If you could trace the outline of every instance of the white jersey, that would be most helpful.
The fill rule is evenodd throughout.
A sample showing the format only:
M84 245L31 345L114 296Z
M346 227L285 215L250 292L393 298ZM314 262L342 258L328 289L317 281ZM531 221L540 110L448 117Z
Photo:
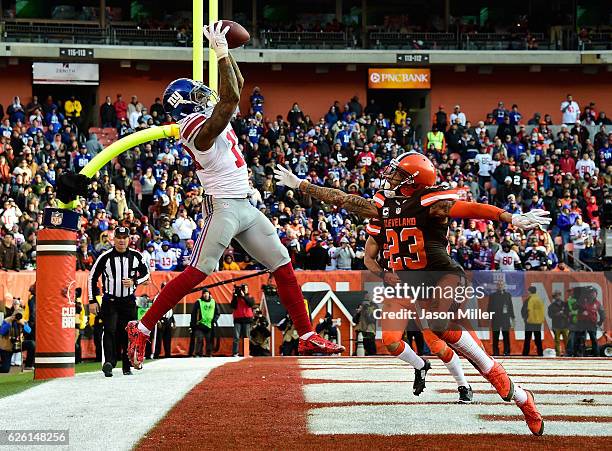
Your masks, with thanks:
M205 151L198 150L195 145L194 140L205 121L212 113L212 108L202 113L194 113L179 121L180 133L180 142L193 159L197 174L206 194L219 198L246 198L250 191L248 180L247 166L239 147L237 136L229 123L221 134L216 138L211 148Z
M158 270L165 271L169 271L175 268L177 264L176 252L172 249L168 249L165 253L162 249L162 251L157 251L155 255L156 261L156 266Z
M520 259L518 255L513 249L508 252L504 252L501 248L495 255L495 262L501 271L515 271L515 263L520 263Z

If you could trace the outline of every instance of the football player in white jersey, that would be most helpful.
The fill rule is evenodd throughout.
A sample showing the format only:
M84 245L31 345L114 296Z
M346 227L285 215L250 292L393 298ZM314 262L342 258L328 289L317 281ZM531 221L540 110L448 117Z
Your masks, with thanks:
M190 265L164 287L148 312L139 322L128 323L129 355L135 368L140 370L150 332L161 317L216 269L217 263L232 239L236 239L249 254L271 271L276 281L280 300L289 313L300 336L299 354L333 354L343 352L344 347L331 343L313 332L308 312L286 248L282 245L274 227L265 215L251 205L247 198L250 190L246 165L230 122L239 102L244 80L235 61L229 53L226 34L230 27L222 28L222 21L205 28L205 34L217 56L219 71L219 100L213 91L200 82L188 79L178 79L169 84L163 96L165 109L179 123L181 144L193 160L199 180L204 188L203 210L205 217L204 228L197 239Z

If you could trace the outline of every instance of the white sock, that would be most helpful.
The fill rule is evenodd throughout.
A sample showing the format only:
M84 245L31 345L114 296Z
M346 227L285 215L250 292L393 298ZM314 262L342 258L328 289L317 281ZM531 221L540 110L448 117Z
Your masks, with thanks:
M516 404L520 406L524 404L527 401L528 397L527 392L518 385L516 383L514 386L514 391L513 400L514 398Z
M407 343L403 342L404 344L404 349L397 357L403 361L408 363L416 369L421 369L425 366L425 362L421 357L417 355Z
M467 331L463 330L459 341L450 345L455 349L472 361L475 366L484 374L488 374L494 364L494 360L481 348Z
M312 331L308 332L300 337L302 340L306 340L314 334L314 333L315 332Z
M146 335L149 336L151 331L143 325L143 323L139 321L138 324L138 329Z
M449 362L445 362L445 365L451 374L454 378L458 386L458 387L465 386L465 387L469 386L464 373L462 366L461 361L455 352L453 356Z

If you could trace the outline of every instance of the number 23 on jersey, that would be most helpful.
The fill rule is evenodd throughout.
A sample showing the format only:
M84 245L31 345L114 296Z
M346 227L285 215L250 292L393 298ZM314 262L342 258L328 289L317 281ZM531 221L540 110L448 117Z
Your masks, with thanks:
M418 270L427 267L427 258L424 246L424 240L422 232L418 228L410 227L401 229L399 235L395 229L386 229L386 239L388 244L388 248L385 252L384 258L388 260L390 269L397 271L406 270ZM410 256L397 256L398 253L406 254L406 249Z

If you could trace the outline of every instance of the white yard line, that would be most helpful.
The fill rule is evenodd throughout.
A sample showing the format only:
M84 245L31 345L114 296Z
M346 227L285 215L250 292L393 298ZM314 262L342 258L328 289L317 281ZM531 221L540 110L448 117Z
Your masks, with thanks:
M308 381L303 387L306 402L318 406L308 411L308 430L314 434L380 434L384 435L447 434L507 434L530 435L520 411L513 403L503 403L495 393L482 393L493 390L491 386L465 362L464 367L475 393L473 405L459 405L454 403L457 399L456 385L440 361L432 360L433 371L428 374L426 390L418 397L412 395L413 370L405 364L391 358L346 358L342 359L300 359L302 377ZM596 417L612 417L612 360L589 361L576 359L551 360L505 359L503 363L508 373L531 374L512 378L523 386L534 391L542 415L553 419L557 416L582 417L583 421L550 420L546 424L545 431L546 435L573 436L612 436L612 429L603 427ZM482 416L510 415L518 419L509 421L483 419ZM577 394L555 394L559 390L577 392ZM576 373L583 377L571 377Z
M0 399L0 412L4 412L3 428L20 429L69 429L69 446L63 449L129 450L181 399L213 369L226 363L239 360L239 358L211 358L185 359L164 359L147 364L142 371L134 371L134 376L123 376L120 369L115 369L113 378L105 378L101 372L84 373L72 378L57 379L34 387L18 394ZM20 449L12 446L11 450ZM9 417L16 421L8 421Z

